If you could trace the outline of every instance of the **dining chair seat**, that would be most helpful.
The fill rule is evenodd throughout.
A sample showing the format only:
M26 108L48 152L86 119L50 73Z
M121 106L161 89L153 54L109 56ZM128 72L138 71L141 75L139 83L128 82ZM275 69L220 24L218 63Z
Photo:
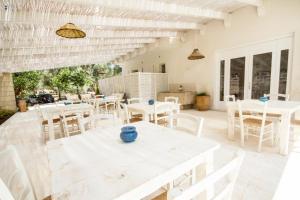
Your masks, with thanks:
M260 119L255 119L249 118L244 120L244 125L247 126L247 125L252 126L261 127L262 123L262 120ZM265 126L271 125L272 123L272 121L267 121L267 119L265 122Z
M53 121L53 123L58 123L62 120L59 118L54 118ZM48 120L43 120L42 123L42 125L48 125Z
M281 116L281 114L274 114L270 113L268 114L267 115L267 119L269 117L276 118L280 118Z
M133 123L138 122L143 120L140 118L133 117L130 119L129 120L130 123Z
M300 126L300 120L297 120L295 119L291 121L291 125L294 126Z

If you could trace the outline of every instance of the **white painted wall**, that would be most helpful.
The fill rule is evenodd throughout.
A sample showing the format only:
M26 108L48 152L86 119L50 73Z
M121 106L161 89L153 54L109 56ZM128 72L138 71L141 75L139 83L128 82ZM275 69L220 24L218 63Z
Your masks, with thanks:
M133 69L137 69L149 72L157 72L160 64L165 62L169 76L169 83L194 83L198 91L205 91L212 95L216 78L215 65L215 60L216 52L223 49L231 48L255 42L263 41L278 37L290 33L294 33L294 43L292 65L292 77L290 93L292 99L300 100L300 0L265 0L266 14L260 18L257 14L256 8L252 7L245 7L233 13L232 16L231 27L225 28L222 21L213 21L208 24L204 36L197 32L188 32L184 42L178 40L172 43L167 40L161 40L158 47L144 54L123 63L125 67L125 71L129 72ZM193 61L187 60L187 57L194 48L198 48L206 57L205 59Z

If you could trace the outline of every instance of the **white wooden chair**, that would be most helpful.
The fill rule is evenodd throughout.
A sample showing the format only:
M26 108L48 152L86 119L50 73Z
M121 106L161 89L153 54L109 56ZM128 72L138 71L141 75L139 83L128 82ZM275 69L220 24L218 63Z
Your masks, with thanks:
M202 131L204 118L195 116L190 114L181 113L173 115L171 121L169 124L170 127L174 129L186 132L191 134L197 137L200 137ZM174 181L173 186L177 186L188 181L192 184L195 182L196 178L196 169L192 169L192 170L181 177Z
M62 135L64 134L64 131L62 122L60 117L58 116L54 118L53 118L50 113L50 117L49 114L42 110L39 104L38 103L35 107L40 117L41 131L43 132L41 132L44 142L48 141L47 140L47 134L49 140L51 139L55 139L55 130L59 130L60 131L59 134ZM49 130L52 129L54 130L54 138L51 138L49 134ZM52 117L52 123L49 123L49 121ZM56 106L58 107L57 103Z
M167 102L172 102L177 104L179 100L179 98L178 97L168 96L169 97L165 97L164 101Z
M36 197L29 178L28 177L25 169L22 163L14 146L10 145L8 145L5 149L0 152L0 177L6 186L8 188L14 199L19 200L33 200L37 199Z
M3 200L14 200L13 196L12 195L9 190L3 182L1 178L0 179L0 199Z
M129 98L131 99L127 99L127 103L129 104L140 103L142 102L142 99L140 98ZM142 116L143 118L142 114L136 113L131 113L133 112L129 113L130 116L128 117L133 118L140 118L142 121Z
M234 188L244 156L244 152L240 151L236 153L236 154L232 160L220 168L213 172L203 179L186 188L175 187L168 192L167 200L188 200L193 199L200 195L203 192L207 191L217 183L224 180L224 185L211 199L217 200L226 199L231 199L233 190Z
M170 127L175 129L178 130L185 131L194 135L198 137L200 136L202 131L204 118L200 117L196 117L196 116L184 113L181 113L173 115L170 125Z
M172 118L173 114L173 103L167 102L161 102L157 103L157 101L154 105L154 120L151 121L154 122L156 124L167 126L169 122Z
M85 133L87 129L91 129L95 127L95 120L94 110L92 109L87 109L89 110L84 110L80 112L77 112L76 115L78 119L78 123L79 127L81 133Z
M81 117L79 112L74 111L70 110L71 111L66 110L62 110L61 113L61 119L63 124L64 134L65 132L65 137L69 137L72 134L77 134L81 132L80 124L79 123L80 117Z
M131 99L127 99L127 102L128 104L139 103L141 102L141 98L129 98Z
M129 115L127 104L121 103L120 104L119 108L118 106L119 111L117 112L119 112L119 116L121 119L123 124L133 123L135 122L142 121L142 119L138 117L134 117Z
M234 102L236 101L236 99L234 95L225 95L224 98L224 100L226 103L231 101Z
M244 146L244 141L245 135L247 139L248 137L249 136L258 137L259 139L258 149L259 153L261 151L262 143L267 140L271 140L271 143L273 147L274 139L273 122L268 120L267 119L266 114L267 116L267 107L268 103L266 102L261 102L255 103L251 102L251 103L252 104L247 106L263 107L263 110L262 115L260 112L256 112L258 113L253 112L250 114L243 114L246 113L243 107L248 103L246 102L242 102L238 100L238 104L240 120L241 143L242 146Z
M273 99L280 100L289 101L289 94L283 94L277 93L279 94L264 94L264 97L268 97L269 99Z

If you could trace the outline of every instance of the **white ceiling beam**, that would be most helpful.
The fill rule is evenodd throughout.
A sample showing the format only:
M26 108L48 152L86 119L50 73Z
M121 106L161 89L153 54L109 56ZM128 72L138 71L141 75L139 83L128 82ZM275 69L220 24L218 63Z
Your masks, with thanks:
M146 30L120 30L122 31L114 30L104 30L95 29L91 30L87 30L85 31L87 35L88 38L158 38L171 37L175 37L178 35L176 31L158 31L152 30L154 31ZM44 37L56 39L59 37L55 34L55 32L57 28L33 27L28 28L16 27L6 27L6 26L2 24L2 28L0 25L0 39L23 38L44 38Z
M78 58L73 58L72 60L68 59L62 61L52 60L54 62L48 62L50 61L43 62L39 61L35 63L34 62L28 63L17 63L13 65L8 66L8 65L0 63L0 73L3 72L11 72L9 73L26 71L39 70L45 70L49 69L66 67L71 66L75 66L91 64L99 64L106 63L112 60L116 56L106 57L102 57L96 56L98 57Z
M158 14L168 15L183 16L199 18L222 19L224 19L224 13L222 12L210 9L205 9L203 8L186 6L173 3L167 3L155 1L147 0L125 0L127 1L121 0L84 0L86 1L78 0L57 0L60 2L71 5L77 4L78 5L83 5L90 6L98 8L107 8L124 11L125 10L137 12L144 12Z
M25 48L3 49L0 49L0 57L10 56L16 56L25 55L29 56L37 54L54 54L59 53L80 52L84 54L84 53L90 51L98 51L100 52L104 50L112 50L135 49L144 47L144 45L142 44L127 44L123 45L100 45L80 46L75 46L57 47L53 47L37 48L33 47Z
M77 52L60 53L46 54L36 54L29 56L25 55L13 56L7 56L1 57L1 61L0 62L6 63L21 62L26 62L32 60L40 59L55 58L59 59L63 57L80 56L84 57L88 55L99 55L97 56L106 55L124 55L131 52L135 50L136 49L125 49L121 50L105 50L97 51Z
M237 2L246 4L258 7L262 5L263 5L263 0L233 0Z
M37 48L52 47L76 46L98 45L107 45L120 44L118 45L125 44L144 44L153 43L157 41L157 39L153 38L123 38L101 39L97 39L99 38L92 39L88 39L88 38L72 40L68 39L64 39L58 38L54 40L50 38L51 39L45 38L20 39L16 38L17 39L4 40L0 40L0 44L1 44L0 48L2 49L19 48L28 48L33 47Z
M201 29L201 24L191 22L171 21L149 20L140 19L124 18L105 17L93 15L94 16L80 15L74 15L62 14L33 12L20 12L16 11L8 17L5 17L5 15L0 15L0 24L10 23L19 24L26 24L41 25L45 24L54 28L58 28L68 22L71 22L79 26L84 30L85 27L93 26L106 27L113 28L111 27L126 28L136 28L153 29L157 29L180 30Z

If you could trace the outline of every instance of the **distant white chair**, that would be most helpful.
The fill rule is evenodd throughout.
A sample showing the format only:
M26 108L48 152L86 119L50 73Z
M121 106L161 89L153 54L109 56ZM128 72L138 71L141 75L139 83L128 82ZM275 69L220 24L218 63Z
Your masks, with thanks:
M29 178L28 177L25 169L14 146L10 145L8 145L4 150L0 151L0 177L6 186L9 190L14 199L19 200L34 200L38 199L36 197Z
M0 199L3 200L14 200L13 196L12 195L9 190L3 182L1 178L0 179Z
M278 93L280 94L264 94L264 97L268 97L270 99L274 99L278 100L289 101L289 94L282 94Z
M168 200L184 200L193 199L203 192L206 191L217 183L222 181L224 186L217 191L218 193L214 195L211 199L217 200L226 199L231 199L233 190L234 188L244 156L244 152L240 151L236 153L236 154L232 160L214 172L210 174L203 179L186 188L179 187L175 187L168 192Z
M79 121L81 116L80 117L80 113L74 111L70 111L62 110L61 113L61 119L63 124L64 134L65 132L65 137L69 137L72 134L77 134L81 132L80 127Z
M273 122L268 120L267 119L267 107L268 103L267 102L261 103L263 102L258 102L257 105L253 105L253 101L250 106L254 106L259 107L263 106L263 112L261 113L257 112L257 113L252 112L251 114L245 114L244 106L248 103L246 102L242 102L238 100L238 104L240 120L241 143L242 146L244 146L244 141L245 135L247 139L249 135L250 136L257 137L259 138L258 151L259 153L261 151L262 143L267 140L271 140L271 143L273 147L274 139Z
M169 97L165 97L164 101L167 102L172 102L177 104L179 100L179 98L178 97L168 96Z
M128 110L127 104L120 103L119 109L118 114L119 112L119 117L120 117L124 125L125 122L125 124L137 122L142 120L141 118L137 117L130 117Z
M171 120L170 127L175 129L178 130L185 131L194 135L198 137L201 135L202 130L203 126L204 118L200 117L196 117L196 116L184 113L178 113L180 114L176 114L171 118L174 120Z
M128 104L139 103L141 102L141 98L129 98L131 99L127 99Z
M172 118L173 114L173 103L167 102L159 102L154 104L154 120L151 122L154 122L156 124L167 126L169 122Z
M235 96L233 95L226 95L225 97L224 95L224 100L226 103L232 101L230 102L235 102L236 100Z
M60 135L64 134L64 131L62 122L60 117L58 116L54 118L52 117L54 116L49 116L49 113L47 113L42 109L41 108L39 104L35 105L36 110L38 113L40 117L41 131L43 132L41 132L44 142L48 141L46 136L48 135L48 139L55 139L55 134L55 132L53 136L54 138L50 137L49 132L50 129L56 130L60 130ZM48 121L52 119L52 123L51 123ZM58 106L57 103L56 106Z

